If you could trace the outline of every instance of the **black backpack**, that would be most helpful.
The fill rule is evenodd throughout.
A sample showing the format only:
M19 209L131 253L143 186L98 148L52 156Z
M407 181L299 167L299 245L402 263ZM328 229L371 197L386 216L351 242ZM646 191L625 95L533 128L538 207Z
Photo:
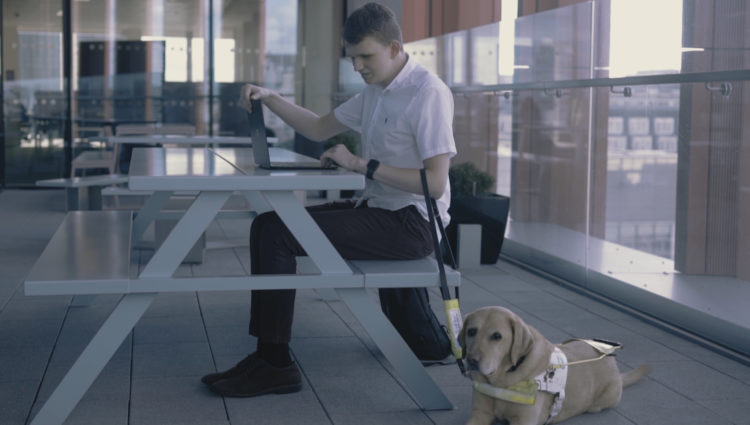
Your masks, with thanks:
M446 328L441 325L431 308L427 289L423 287L416 288L383 288L379 289L381 308L390 321L417 357L424 362L437 361L443 360L452 353L451 339ZM447 257L454 270L456 266L455 259L445 236L445 230L438 214L437 206L434 200L429 197L425 169L420 170L425 199L428 211L436 258L442 259ZM441 293L445 301L450 298L442 261L439 262L441 285ZM436 222L443 236L442 243L438 242ZM455 357L463 373L463 366L460 355ZM458 300L458 287L455 291ZM442 252L446 252L446 256L442 256Z
M451 354L451 345L448 335L437 319L430 305L429 296L426 288L421 287L417 288L379 288L379 295L382 310L416 356L423 361L436 361L443 360Z

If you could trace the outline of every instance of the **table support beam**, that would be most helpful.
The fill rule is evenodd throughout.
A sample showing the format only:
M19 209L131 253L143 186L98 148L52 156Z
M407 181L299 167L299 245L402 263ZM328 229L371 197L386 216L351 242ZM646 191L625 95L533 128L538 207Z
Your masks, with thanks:
M172 196L173 192L171 191L166 191L162 192L155 192L148 198L141 209L136 215L133 224L131 242L133 247L141 238L147 229L154 221L159 213Z
M211 192L201 192L194 201L163 242L140 274L141 277L171 277L195 243L213 220L231 195L232 191L213 191Z
M335 249L326 236L291 191L262 191L263 195L295 237L318 268L322 274L352 274L351 270Z
M120 346L147 309L155 297L154 293L146 294L131 294L123 296L118 304L47 400L32 421L30 425L45 425L62 424L69 415Z
M397 376L401 378L412 396L423 410L452 410L453 406L427 372L424 367L411 350L364 288L342 288L335 290L340 298L344 302L373 340L384 356L394 368Z

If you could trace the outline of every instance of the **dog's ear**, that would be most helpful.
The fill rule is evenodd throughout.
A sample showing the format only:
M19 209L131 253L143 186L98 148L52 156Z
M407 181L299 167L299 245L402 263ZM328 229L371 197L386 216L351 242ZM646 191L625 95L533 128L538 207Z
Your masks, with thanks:
M465 340L466 336L466 332L468 327L468 321L471 315L472 314L467 314L464 318L462 322L463 324L458 336L458 341L461 347L462 347L463 357L465 357L465 352L466 344Z
M513 317L511 320L511 326L513 334L512 339L512 343L510 351L510 357L512 365L517 365L523 357L530 352L534 341L533 335L526 324L519 317Z

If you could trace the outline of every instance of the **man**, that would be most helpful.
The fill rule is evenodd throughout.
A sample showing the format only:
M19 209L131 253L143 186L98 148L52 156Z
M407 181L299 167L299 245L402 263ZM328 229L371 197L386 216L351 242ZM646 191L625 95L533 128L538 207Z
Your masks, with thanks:
M335 162L338 166L367 175L367 185L363 195L364 202L343 202L308 208L310 214L340 254L347 259L416 259L430 255L433 247L419 171L425 168L431 196L437 200L442 219L448 223L447 209L450 201L448 181L449 160L456 152L452 133L453 101L449 89L436 77L410 59L402 47L401 31L392 10L375 3L368 3L352 13L344 25L343 36L347 55L368 86L364 90L325 116L321 116L287 101L273 91L253 85L243 87L240 102L250 108L250 99L260 100L287 123L310 140L322 141L349 129L361 132L363 144L363 157L354 156L343 144L332 147L321 155L321 162ZM289 354L295 290L252 291L250 334L257 337L257 350L229 370L204 376L202 380L214 392L223 396L248 397L264 394L297 392L302 388L300 372ZM251 273L256 274L294 274L296 256L306 254L275 213L265 213L253 219L250 235Z

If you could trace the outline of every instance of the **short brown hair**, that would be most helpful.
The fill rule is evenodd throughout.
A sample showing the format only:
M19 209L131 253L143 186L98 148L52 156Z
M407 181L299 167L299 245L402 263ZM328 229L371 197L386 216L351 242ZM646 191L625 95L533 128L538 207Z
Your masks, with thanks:
M370 2L355 10L345 21L343 31L343 38L345 43L350 44L359 44L366 36L371 36L384 45L388 45L393 40L397 41L402 44L402 35L400 26L392 10L386 6L374 2Z

